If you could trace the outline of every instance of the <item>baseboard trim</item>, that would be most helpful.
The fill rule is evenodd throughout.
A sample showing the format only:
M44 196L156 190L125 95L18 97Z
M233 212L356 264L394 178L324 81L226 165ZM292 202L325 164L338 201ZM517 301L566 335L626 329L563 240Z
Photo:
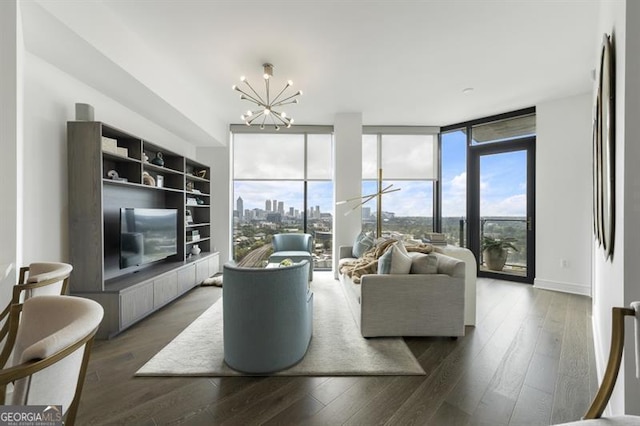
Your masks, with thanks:
M591 297L591 288L587 286L570 283L560 282L556 281L546 280L536 278L534 281L534 288L561 292L582 295Z

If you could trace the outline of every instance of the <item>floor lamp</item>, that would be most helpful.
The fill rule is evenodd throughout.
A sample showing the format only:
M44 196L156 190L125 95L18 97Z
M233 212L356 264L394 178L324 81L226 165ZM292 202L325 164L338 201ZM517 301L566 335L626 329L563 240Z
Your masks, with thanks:
M382 171L381 167L378 171L378 176L377 185L378 189L376 193L360 196L337 202L336 205L346 204L352 201L360 200L360 203L356 204L353 208L346 212L345 215L349 214L359 207L375 198L377 199L376 229L376 237L380 238L382 234L382 195L401 190L401 188L391 189L393 183L384 188L382 186L383 179L382 176Z

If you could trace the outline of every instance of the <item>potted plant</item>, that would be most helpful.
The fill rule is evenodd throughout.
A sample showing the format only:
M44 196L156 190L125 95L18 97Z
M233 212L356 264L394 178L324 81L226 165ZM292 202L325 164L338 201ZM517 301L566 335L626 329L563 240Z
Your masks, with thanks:
M513 249L514 251L518 251L516 247L513 244L516 240L512 238L499 239L491 237L484 236L482 246L483 258L489 270L501 271L505 265L508 253L508 249Z

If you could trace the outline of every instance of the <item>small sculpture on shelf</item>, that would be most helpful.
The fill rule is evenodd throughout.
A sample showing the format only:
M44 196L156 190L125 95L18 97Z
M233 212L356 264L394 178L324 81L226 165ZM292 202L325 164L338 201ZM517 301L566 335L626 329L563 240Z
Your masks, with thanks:
M164 162L163 153L161 152L157 152L155 158L154 157L151 161L152 164L163 167L164 166Z
M111 180L123 182L127 182L129 180L128 179L123 177L119 177L119 175L117 171L115 170L109 170L107 173L107 175Z
M145 171L142 175L142 181L144 185L155 186L156 184L155 180L149 173Z
M192 255L196 255L200 254L201 250L201 249L198 244L194 244L191 249L190 252Z
M194 171L194 173L193 174L198 177L205 179L207 174L207 170L205 169L201 169L203 170Z

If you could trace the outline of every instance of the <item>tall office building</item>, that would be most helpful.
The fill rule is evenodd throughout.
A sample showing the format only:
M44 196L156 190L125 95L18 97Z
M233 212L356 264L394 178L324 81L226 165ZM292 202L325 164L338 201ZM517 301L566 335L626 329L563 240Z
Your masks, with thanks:
M370 219L371 215L371 207L362 207L362 215L363 219Z
M238 217L240 221L242 221L244 217L244 213L243 200L241 197L238 197L236 203L236 209L238 213Z
M278 212L277 206L278 208L278 204L277 200L274 199L272 202L272 211L274 212Z
M315 213L314 218L319 219L320 217L320 206L316 205L318 206L315 206Z
M279 201L277 205L277 212L281 214L284 214L284 203L283 201Z
M271 210L271 200L266 200L265 203L265 210L266 212L270 212Z

